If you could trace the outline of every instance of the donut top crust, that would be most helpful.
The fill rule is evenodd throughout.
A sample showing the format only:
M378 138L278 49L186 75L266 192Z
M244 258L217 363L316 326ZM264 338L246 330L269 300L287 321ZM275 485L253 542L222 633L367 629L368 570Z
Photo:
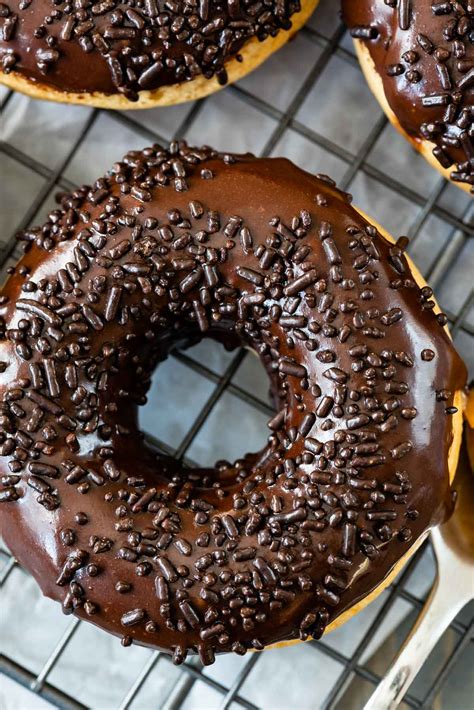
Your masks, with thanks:
M99 92L107 94L122 93L133 102L141 89L149 90L190 80L201 74L208 78L216 76L222 85L227 81L225 61L235 56L248 39L256 37L261 41L291 27L291 16L301 9L299 0L182 0L28 0L0 2L0 72L18 71L30 79L66 92Z
M474 121L474 5L468 0L458 2L422 0L343 0L343 17L353 37L363 42L368 49L383 83L385 95L402 128L416 140L427 140L436 144L433 153L443 168L452 168L451 180L474 185L474 147L472 136Z
M5 285L0 302L0 530L16 558L35 575L45 594L61 602L66 612L74 612L123 637L125 645L133 641L171 651L180 663L190 648L209 664L218 650L242 653L284 639L321 635L327 623L375 588L422 533L451 511L448 453L453 434L454 394L465 385L466 371L444 329L445 316L434 314L430 288L417 288L404 253L406 238L391 244L350 205L350 196L337 190L330 178L312 176L285 160L226 155L173 143L168 151L158 147L128 154L106 177L65 197L43 226L20 235L29 248ZM259 354L269 374L277 413L269 423L269 442L264 450L209 470L190 470L144 445L137 424L137 405L144 403L152 371L173 345L194 342L204 336L216 337L231 347L245 342Z

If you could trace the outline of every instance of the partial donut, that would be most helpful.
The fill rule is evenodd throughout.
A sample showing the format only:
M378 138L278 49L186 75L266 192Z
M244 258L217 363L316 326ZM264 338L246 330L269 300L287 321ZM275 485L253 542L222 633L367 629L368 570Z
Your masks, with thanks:
M216 652L259 649L276 642L316 637L350 617L383 589L431 528L451 513L451 488L461 439L465 368L454 349L431 292L404 252L407 240L386 238L325 175L314 177L285 160L221 154L175 142L166 150L158 146L128 154L108 175L64 198L42 227L22 232L27 251L7 281L0 300L0 473L0 531L15 557L33 574L45 594L61 602L64 609L122 637L124 645L134 642L168 651L179 664L190 651L211 664ZM231 346L245 345L256 352L268 371L275 408L265 449L211 469L186 469L180 461L160 454L145 442L137 424L137 407L144 404L154 368L175 347L185 347L207 336Z
M217 2L186 0L182 2L147 0L108 0L76 4L51 0L21 0L20 4L7 1L0 6L0 82L35 98L114 109L146 108L194 100L215 92L227 83L236 81L258 66L297 32L312 14L319 0L273 0L264 3L236 0Z
M343 17L352 34L362 69L374 94L392 123L436 169L463 189L474 193L474 8L470 2L431 2L427 0L357 0L343 0Z

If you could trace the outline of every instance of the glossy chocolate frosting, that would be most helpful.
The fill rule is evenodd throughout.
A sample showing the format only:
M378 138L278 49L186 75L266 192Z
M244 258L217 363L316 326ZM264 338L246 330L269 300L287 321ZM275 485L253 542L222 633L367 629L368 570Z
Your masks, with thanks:
M443 168L451 168L451 180L474 185L474 4L469 0L446 2L435 2L431 0L343 0L343 16L354 37L362 41L369 51L376 69L382 80L385 95L402 128L417 141L427 140L436 144L433 153Z
M130 153L105 177L65 198L43 227L22 233L28 250L7 281L0 303L0 502L1 532L15 557L34 575L45 594L61 602L65 611L88 619L123 638L171 652L178 663L194 651L208 664L219 651L245 652L284 639L319 637L329 622L377 587L414 542L452 510L447 457L453 434L453 394L465 385L466 372L444 329L445 316L434 314L430 288L417 288L403 251L406 239L392 245L350 205L350 196L337 190L326 176L313 177L286 160L225 155L180 144ZM264 450L212 469L187 469L178 461L159 454L146 445L137 425L137 405L143 405L154 367L172 349L204 338L221 338L230 348L242 343L256 351L268 371L277 413L269 423L269 442Z
M16 71L30 79L66 92L101 92L107 94L121 93L135 101L141 88L149 90L190 80L201 74L208 78L215 76L224 85L227 79L225 61L235 56L249 38L256 37L261 41L291 27L291 16L301 9L299 0L256 2L248 0L225 0L214 3L207 0L93 0L20 0L5 0L0 6L0 65L4 72Z

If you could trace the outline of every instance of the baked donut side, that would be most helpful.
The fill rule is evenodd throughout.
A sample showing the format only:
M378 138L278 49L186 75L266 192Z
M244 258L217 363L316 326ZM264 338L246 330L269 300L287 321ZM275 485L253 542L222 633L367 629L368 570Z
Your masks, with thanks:
M428 3L417 0L395 3L376 3L365 0L356 3L343 0L343 17L353 36L360 64L371 89L391 122L435 168L466 191L474 191L474 146L472 138L472 129L474 125L474 48L471 37L474 17L472 11L461 3Z
M276 3L254 16L259 4L245 5L233 1L223 5L214 5L202 0L198 9L191 4L170 3L160 14L152 15L155 0L130 10L127 3L106 2L102 13L95 12L96 4L82 11L88 15L81 23L72 21L61 5L56 11L59 16L51 23L39 23L50 10L47 0L42 0L34 14L25 8L25 16L11 9L3 22L16 17L11 37L0 42L0 82L16 90L38 99L116 109L136 109L176 104L204 97L245 76L291 39L310 17L320 0L293 0L289 3ZM65 29L69 25L87 28L85 34L76 34L73 28L70 37L64 39ZM52 42L54 60L44 63L41 58ZM46 30L36 39L38 26ZM115 23L116 14L121 20Z
M451 510L450 473L459 448L465 370L444 330L445 318L436 312L430 288L419 289L404 253L405 239L390 244L325 177L313 177L285 160L222 155L174 143L168 152L158 147L128 154L106 177L66 198L42 228L22 234L31 246L3 289L0 391L2 403L0 522L2 534L14 555L37 579L43 591L71 611L122 637L124 644L136 642L172 652L177 663L191 650L208 664L219 651L243 652L283 640L318 636L344 612L363 605L431 526L441 521ZM137 426L136 407L144 402L153 367L174 347L205 336L220 338L231 347L242 341L257 351L268 370L277 411L266 449L214 470L185 470L178 461L158 455L144 444Z

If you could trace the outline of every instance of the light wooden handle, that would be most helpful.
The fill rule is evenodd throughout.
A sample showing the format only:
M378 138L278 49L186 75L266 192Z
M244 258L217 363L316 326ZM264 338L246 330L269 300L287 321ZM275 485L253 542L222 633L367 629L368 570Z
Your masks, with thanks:
M438 577L423 609L418 617L414 626L402 646L398 654L389 669L364 707L364 710L393 710L397 708L414 679L440 638L453 619L466 603L464 595L456 596L455 588L445 579L441 582Z

